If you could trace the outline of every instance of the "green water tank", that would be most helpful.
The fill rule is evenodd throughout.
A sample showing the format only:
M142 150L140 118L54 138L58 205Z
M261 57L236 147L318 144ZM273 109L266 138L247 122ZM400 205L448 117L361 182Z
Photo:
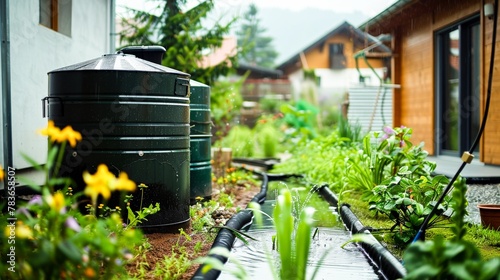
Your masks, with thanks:
M99 58L54 70L48 73L49 85L49 95L45 100L48 116L59 127L70 125L76 130L82 132L83 140L73 149L69 149L62 163L61 175L68 176L75 180L79 188L83 188L82 173L85 169L94 174L99 164L104 163L116 176L120 172L126 172L131 180L139 184L143 183L148 186L143 193L136 191L131 206L134 211L139 210L141 194L143 207L160 202L161 211L148 217L139 227L151 232L172 231L189 225L189 205L190 191L189 187L190 149L189 74L138 58L133 55L118 53L103 56Z
M197 199L210 199L212 190L211 179L211 175L212 171L211 166L211 129L210 104L210 87L202 83L190 79L190 122L191 126L190 133L190 149L191 153L190 162L190 195L191 203L195 203Z

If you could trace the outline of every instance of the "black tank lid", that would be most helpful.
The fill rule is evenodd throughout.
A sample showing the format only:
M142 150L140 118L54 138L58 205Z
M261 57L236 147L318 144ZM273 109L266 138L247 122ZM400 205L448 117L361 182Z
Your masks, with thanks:
M178 70L163 66L162 65L138 58L135 56L122 53L115 54L107 54L97 58L60 68L50 71L49 73L69 71L77 71L100 70L125 71L134 71L151 72L166 73L189 76L189 74L182 72Z

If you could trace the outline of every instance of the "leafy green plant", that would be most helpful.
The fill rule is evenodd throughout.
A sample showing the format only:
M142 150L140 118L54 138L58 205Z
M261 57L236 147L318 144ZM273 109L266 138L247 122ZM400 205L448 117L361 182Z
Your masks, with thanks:
M347 138L353 140L351 141L357 142L361 140L361 131L362 127L360 123L357 122L353 124L349 123L349 122L341 113L337 113L338 121L338 128L339 136L343 138Z
M8 222L7 216L1 215L0 225L6 238L13 242L1 242L0 251L5 252L14 251L15 256L11 263L0 262L0 273L11 279L85 279L100 278L107 279L124 277L128 274L124 266L133 256L144 241L141 231L130 227L124 227L120 215L114 211L107 217L100 218L95 215L99 206L97 202L99 196L107 200L113 191L134 191L137 185L129 179L125 173L120 173L118 177L111 173L105 165L100 165L95 175L84 171L83 178L86 186L83 192L73 194L70 179L56 177L50 174L56 174L67 142L74 147L77 141L81 140L81 135L68 126L61 130L50 120L47 127L39 132L50 137L47 165L36 165L34 167L46 173L46 182L40 187L33 187L42 194L34 196L28 203L19 203L17 211L10 211L9 217L15 217L15 221ZM92 213L85 215L80 213L77 206L78 198L83 195L90 196L92 203ZM62 189L56 191L54 187L63 185Z
M316 119L316 114L318 113L318 109L314 106L303 100L299 100L295 105L285 104L280 107L281 112L284 114L284 122L288 125L288 129L285 132L286 136L295 142L303 141L306 139L312 139L317 136L316 129L317 124Z
M365 189L369 192L376 186L381 184L384 180L396 176L400 168L405 166L415 179L424 176L429 176L435 168L435 163L425 160L428 154L423 148L423 144L417 145L413 145L410 140L412 132L411 128L401 127L393 128L385 127L383 135L379 132L372 132L363 138L363 149L360 157L349 160L348 172L346 177L351 185Z
M300 210L299 218L294 216L294 210L299 206L294 205L291 191L287 188L283 188L279 196L277 197L276 204L273 210L273 217L268 217L274 224L276 231L276 238L273 242L273 247L278 251L281 264L279 274L280 279L306 279L306 270L312 236L312 230L315 224L314 215L315 210L313 207L305 206ZM257 225L262 225L263 221L263 212L260 211L260 205L256 203L252 203L250 207L253 211ZM319 267L317 267L313 274L311 279L313 279ZM274 273L273 262L269 261L272 270ZM270 258L268 252L267 257Z
M156 264L153 274L161 279L170 280L174 280L181 279L182 277L190 267L192 263L189 258L186 248L183 244L191 241L191 237L187 233L180 229L180 234L176 244L172 248L172 253L169 255L164 257L163 261ZM185 238L184 243L180 243L181 236Z
M226 136L230 129L234 119L239 115L243 100L241 94L241 88L248 75L245 75L236 81L217 81L211 86L210 103L211 118L213 122L216 131L214 140L220 140Z
M270 94L265 96L259 100L259 105L262 110L266 113L270 113L273 114L279 112L280 105L284 102L283 101L279 99L273 97L278 95L274 93L270 93Z
M212 202L213 200L205 202L199 204L199 202L191 206L190 209L191 226L194 232L208 232L211 227L215 226L215 222L212 217L212 213L219 207L219 203Z
M359 157L359 143L353 142L349 139L339 137L338 132L334 131L329 136L319 136L314 139L297 143L290 158L285 161L274 166L272 173L282 173L303 174L308 182L316 184L328 184L331 189L338 193L344 187L345 181L344 174L348 167L348 160Z
M260 121L254 128L255 132L258 146L260 149L263 157L268 158L276 156L280 139L279 137L280 133L271 123L267 122L268 121L264 122ZM266 119L261 119L264 120Z
M390 230L395 232L395 239L397 243L405 244L415 235L426 217L432 210L441 193L449 181L449 179L442 175L429 179L423 176L415 180L406 166L399 169L399 173L395 176L385 181L380 185L376 186L372 191L369 202L370 206L369 209L385 215L395 223ZM428 224L428 228L435 227L448 218L442 214L448 210L448 203L452 197L446 197L444 201L439 205L437 213Z
M385 215L395 222L391 229L394 233L395 241L401 244L405 244L413 237L425 218L429 214L449 180L443 176L430 176L436 166L433 162L426 160L428 153L423 149L423 145L414 145L410 141L412 130L405 127L393 128L385 127L383 135L379 132L372 132L363 139L363 149L361 155L348 160L348 168L346 174L349 184L364 190L362 198L369 202L371 210ZM430 223L428 227L434 227L446 218L442 215L448 208L447 202L451 198L447 197L439 207L437 214Z
M144 189L148 188L148 186L142 183L136 187L141 191L140 203L139 210L134 212L130 206L130 202L134 198L133 194L126 195L124 201L126 205L127 214L126 227L130 228L134 228L143 221L147 221L147 216L154 214L160 211L160 204L156 203L155 205L151 204L147 207L143 207L142 203L143 199ZM106 216L106 213L112 212L116 212L116 210L121 210L118 206L114 209L110 209L110 208L104 205L104 215L100 215L100 217Z
M312 228L314 223L313 216L315 209L311 207L307 207L302 210L295 235L295 239L293 244L294 219L292 212L292 197L291 192L287 189L283 189L277 201L273 214L277 235L277 246L281 261L280 275L282 279L305 279L307 262L310 246L312 232Z
M466 208L467 204L465 179L459 179L454 186L455 188L452 194L453 198L451 204L455 212L452 218L453 223L452 230L454 237L450 240L446 240L441 236L437 236L434 240L422 242L418 241L410 245L403 256L405 266L408 272L405 279L452 279L489 280L500 279L500 258L494 258L487 261L483 260L478 250L471 242L464 240L466 229L465 223L463 218L467 213Z
M253 131L249 127L242 125L238 125L231 128L228 133L224 138L217 142L216 142L214 146L223 147L228 147L232 149L232 157L250 157L254 156L254 144L255 144Z

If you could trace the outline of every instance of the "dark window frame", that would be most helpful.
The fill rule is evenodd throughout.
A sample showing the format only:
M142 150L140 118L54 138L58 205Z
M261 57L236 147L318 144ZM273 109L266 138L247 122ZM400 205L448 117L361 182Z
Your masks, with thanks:
M464 119L463 115L471 112L461 106L467 105L466 101L473 97L472 88L471 70L469 66L473 63L471 56L465 54L464 50L471 50L472 43L469 39L472 35L471 28L476 25L480 25L480 15L477 14L454 24L436 31L434 35L435 43L434 53L435 57L435 71L434 73L435 79L435 149L437 155L459 156L465 151L469 149L472 143L470 135L472 132L470 128L470 116ZM443 94L446 90L445 61L450 57L443 55L443 50L448 47L443 37L447 35L453 30L458 30L459 34L459 81L458 85L459 95L459 99L458 140L458 151L452 150L447 150L443 148L443 139L445 136L442 113L444 104L443 98ZM474 152L476 155L479 151L479 144Z
M51 29L59 33L63 34L67 36L71 36L72 12L72 0L39 0L39 24Z
M346 57L344 51L344 44L342 43L329 43L328 46L329 64L329 68L332 69L338 70L339 69L345 69L346 67Z

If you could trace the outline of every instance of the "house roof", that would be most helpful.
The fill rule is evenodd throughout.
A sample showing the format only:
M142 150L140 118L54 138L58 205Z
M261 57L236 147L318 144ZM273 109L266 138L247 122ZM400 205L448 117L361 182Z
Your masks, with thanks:
M369 19L364 23L359 26L359 29L374 34L379 34L385 32L395 25L408 20L408 18L417 13L424 12L429 10L428 0L398 0L393 4L377 15Z
M218 48L212 50L209 54L205 55L199 63L199 66L205 68L214 66L226 61L228 57L236 55L237 49L237 41L236 37L227 37L223 39L222 45Z
M250 71L248 78L262 79L263 78L278 79L279 77L280 79L283 74L284 73L280 70L271 69L259 66L252 65L243 63L239 63L237 67L237 74L242 75L243 75L248 71Z
M300 60L300 55L323 45L330 38L337 35L346 33L351 35L355 43L363 44L367 42L370 44L381 42L378 39L366 33L355 27L346 21L344 22L318 40L314 42L310 45L293 56L277 67L277 69L282 69L288 66L296 63L296 61ZM390 48L382 44L374 49L381 52L391 52Z

